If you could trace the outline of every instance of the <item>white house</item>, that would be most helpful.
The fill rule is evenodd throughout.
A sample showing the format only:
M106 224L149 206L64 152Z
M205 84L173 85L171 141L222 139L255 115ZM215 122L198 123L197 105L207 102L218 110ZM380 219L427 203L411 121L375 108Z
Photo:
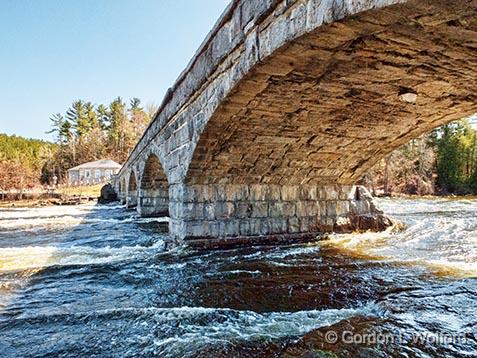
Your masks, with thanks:
M118 172L121 167L121 165L111 160L100 160L86 163L79 165L68 170L68 181L69 185L88 185L103 182L111 179Z

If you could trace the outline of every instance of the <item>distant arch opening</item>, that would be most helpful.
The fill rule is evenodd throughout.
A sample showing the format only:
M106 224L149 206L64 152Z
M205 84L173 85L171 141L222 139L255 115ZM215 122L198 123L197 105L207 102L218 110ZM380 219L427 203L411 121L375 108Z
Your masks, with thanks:
M140 184L140 207L139 211L142 216L168 216L169 200L169 186L168 181L160 161L157 155L151 154L146 161Z
M118 187L119 195L123 195L124 189L125 191L124 179L121 178L118 183Z
M445 124L401 146L379 160L363 177L360 184L365 185L374 196L425 195L477 195L477 114L456 121Z
M129 183L128 187L126 203L127 207L133 207L137 206L137 183L136 176L134 172L135 171L131 171L129 178Z
M126 200L126 191L127 187L126 182L126 178L122 177L124 178L120 178L119 183L119 197L122 204L124 204Z

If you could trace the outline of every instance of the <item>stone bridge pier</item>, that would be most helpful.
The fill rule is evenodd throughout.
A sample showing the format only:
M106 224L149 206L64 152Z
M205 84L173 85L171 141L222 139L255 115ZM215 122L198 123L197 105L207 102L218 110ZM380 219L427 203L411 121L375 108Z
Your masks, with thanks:
M128 207L134 207L143 216L170 215L170 234L178 241L214 245L231 242L257 241L264 242L306 238L321 232L383 229L392 223L375 206L369 193L357 183L375 163L403 144L441 125L477 113L477 0L234 0L229 5L186 68L166 95L153 120L118 174L115 188Z
M207 247L254 242L285 242L310 239L324 232L350 232L356 230L382 230L391 225L391 221L376 208L370 195L364 187L349 185L299 185L233 184L188 185L180 184L171 187L171 216L170 231L174 237Z

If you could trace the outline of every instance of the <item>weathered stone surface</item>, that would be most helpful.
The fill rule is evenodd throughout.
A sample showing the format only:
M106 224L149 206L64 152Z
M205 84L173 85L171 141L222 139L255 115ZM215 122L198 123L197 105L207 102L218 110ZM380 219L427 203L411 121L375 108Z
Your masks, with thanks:
M450 8L448 2L438 1L432 3L413 1L408 4L387 8L384 13L377 10L320 29L289 43L254 68L217 109L200 137L194 156L188 170L186 181L203 183L217 180L248 183L258 179L268 183L353 183L378 159L407 140L433 127L476 111L475 88L471 83L476 70L475 52L454 37L459 32L474 45L476 35L475 2L457 2ZM411 104L403 104L401 92L410 90L417 92L417 100ZM243 153L254 153L255 161L242 160ZM347 14L347 1L343 4L339 13ZM267 71L269 67L285 71L280 73ZM454 21L448 24L450 18L459 18L458 24ZM288 36L284 27L279 36ZM459 74L455 73L452 68L459 68ZM447 54L447 50L452 52L452 59Z
M204 235L262 235L274 233L280 228L279 217L286 223L281 229L290 232L320 231L385 227L387 223L364 190L353 186L374 163L401 144L439 125L477 112L477 0L374 0L358 1L280 0L276 1L238 0L232 2L166 97L153 121L119 173L116 185L120 197L129 206L137 205L141 214L156 214L169 206L171 232L179 238Z
M249 190L244 190L242 185L235 186L214 184L202 189L197 185L191 188L181 191L185 196L178 199L183 202L181 211L177 214L179 219L183 221L183 226L171 226L172 235L188 240L196 240L213 237L258 236L283 234L314 233L337 231L346 232L365 230L381 230L392 224L380 211L376 209L369 194L366 189L360 186L348 186L340 188L336 186L315 186L314 190L306 186L307 193L320 193L314 200L302 200L303 192L300 186L289 186L285 188L263 184L255 185ZM197 198L197 193L209 193L214 192L218 200L211 202L194 201L190 197ZM285 200L276 196L277 192L286 192ZM346 200L339 199L336 193L341 192ZM235 198L229 202L227 198Z

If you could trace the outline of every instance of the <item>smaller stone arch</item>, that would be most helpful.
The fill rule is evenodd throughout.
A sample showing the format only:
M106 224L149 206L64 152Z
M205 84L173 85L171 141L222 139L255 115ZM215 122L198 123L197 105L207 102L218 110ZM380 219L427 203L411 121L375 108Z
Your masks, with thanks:
M143 216L168 216L169 202L169 186L168 181L159 158L156 154L151 153L145 162L140 181L140 195L138 208L138 212Z
M125 204L126 202L126 196L127 190L126 179L125 177L121 177L120 179L119 177L119 197L121 204Z
M129 208L138 206L137 205L138 190L137 186L136 173L132 169L129 175L128 186L126 198L126 206Z

